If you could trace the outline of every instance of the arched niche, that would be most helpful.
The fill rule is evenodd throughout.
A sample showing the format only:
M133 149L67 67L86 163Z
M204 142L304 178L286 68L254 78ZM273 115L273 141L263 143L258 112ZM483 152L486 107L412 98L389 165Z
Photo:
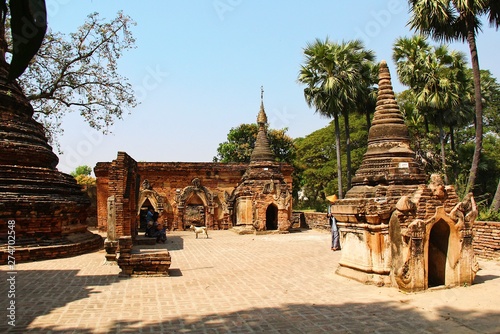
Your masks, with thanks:
M166 198L155 191L146 179L143 181L141 189L140 188L137 204L137 215L142 218L149 207L153 207L154 211L158 212L161 217L169 222L173 219L173 210L172 206Z
M267 207L266 212L266 230L277 230L278 228L278 208L275 204L271 204Z
M446 284L446 279L447 265L450 234L450 228L448 224L441 219L432 226L430 231L428 245L428 286L432 287Z
M209 189L203 186L198 178L192 180L192 184L179 191L176 196L177 207L179 211L179 215L181 218L183 228L189 227L189 225L207 225L207 215L213 215L214 205L214 195Z

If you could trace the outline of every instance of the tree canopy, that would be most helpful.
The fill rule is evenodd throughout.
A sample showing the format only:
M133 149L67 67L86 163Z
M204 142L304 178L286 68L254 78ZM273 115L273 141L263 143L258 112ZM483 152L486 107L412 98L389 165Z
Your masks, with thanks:
M75 170L69 174L75 177L79 175L91 175L92 171L92 169L90 166L86 165L83 165L76 167Z
M70 173L76 180L78 184L83 185L92 185L96 184L96 180L95 178L91 176L92 170L91 166L86 165L82 165L77 167L76 166L75 170Z
M61 119L66 113L77 111L91 127L106 133L109 126L137 104L133 89L126 78L118 73L118 61L124 52L135 47L135 41L131 29L135 24L129 16L119 12L113 20L106 22L96 13L90 14L85 22L76 32L66 35L49 30L36 56L23 75L19 78L19 82L35 111L35 118L43 124L52 143L57 145L57 135L62 133Z
M467 1L445 0L409 0L411 16L409 23L410 27L420 33L433 38L439 41L453 41L460 40L463 42L467 41L470 51L473 74L475 111L475 146L467 186L467 192L474 190L476 180L478 172L482 148L483 132L483 111L481 91L481 79L477 46L476 41L476 35L480 31L482 26L481 17L486 16L491 26L498 28L500 24L500 5L498 0L471 0Z
M317 112L326 117L333 118L335 127L335 140L337 168L337 174L342 176L342 166L340 150L339 116L344 116L344 129L346 136L347 183L350 187L351 170L349 113L365 109L361 106L368 106L368 97L373 85L372 67L375 56L373 51L365 49L364 44L359 40L337 43L332 42L327 38L323 40L317 39L312 43L308 43L304 50L305 59L298 76L298 82L305 85L304 92L305 100L310 107L314 107ZM343 191L342 178L338 177L338 187L337 187L339 198L343 198Z

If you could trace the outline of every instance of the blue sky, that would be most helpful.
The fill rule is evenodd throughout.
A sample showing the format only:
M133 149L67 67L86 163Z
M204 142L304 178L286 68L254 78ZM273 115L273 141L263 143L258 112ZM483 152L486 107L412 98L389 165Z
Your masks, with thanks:
M103 0L47 0L50 28L57 32L70 33L83 23L90 12L98 12L102 18L112 20L120 9L138 24L133 29L137 48L126 53L120 61L119 73L128 78L136 91L140 104L111 128L112 134L104 135L91 129L77 113L70 113L63 121L64 134L60 139L63 154L59 154L59 169L67 173L84 164L94 167L97 162L114 160L118 151L125 151L138 161L159 161L210 162L215 155L218 145L225 140L230 129L244 123L255 123L260 104L260 86L264 87L264 102L271 129L289 128L287 133L293 138L302 137L328 124L329 120L320 116L306 105L303 95L303 88L296 80L303 59L303 48L315 39L328 37L333 41L361 39L367 47L376 53L377 61L388 60L396 93L404 89L398 81L391 58L393 44L396 38L412 34L406 25L409 18L407 0L372 1L367 0L349 1L315 0L309 1L287 0L176 0L117 1ZM500 67L497 56L500 39L500 33L486 24L477 39L481 68L490 70L496 78L500 78ZM469 55L467 44L455 43L450 46Z

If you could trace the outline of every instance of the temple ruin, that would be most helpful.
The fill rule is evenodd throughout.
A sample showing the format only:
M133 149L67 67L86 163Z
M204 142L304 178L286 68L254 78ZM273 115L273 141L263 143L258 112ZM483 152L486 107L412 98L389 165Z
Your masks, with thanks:
M98 229L109 232L105 245L109 259L113 258L118 246L119 237L136 237L141 226L141 220L150 206L159 213L160 219L166 222L168 230L186 230L190 225L205 226L209 229L231 229L239 233L252 233L266 231L286 232L291 228L292 204L292 168L289 164L276 162L268 141L266 128L267 118L262 100L257 119L259 131L249 164L236 163L152 162L138 162L124 152L118 152L117 159L111 162L99 162L94 169L97 180L97 195Z
M368 139L368 147L361 165L352 181L353 186L346 194L345 198L337 201L331 206L331 210L338 222L341 237L342 253L336 273L365 283L394 286L404 291L419 291L435 286L456 286L473 283L478 267L472 246L472 228L477 215L477 208L471 193L463 201L459 200L454 187L445 185L439 175L433 175L428 184L428 178L420 167L410 146L409 134L395 99L387 63L383 60L380 65L377 105Z

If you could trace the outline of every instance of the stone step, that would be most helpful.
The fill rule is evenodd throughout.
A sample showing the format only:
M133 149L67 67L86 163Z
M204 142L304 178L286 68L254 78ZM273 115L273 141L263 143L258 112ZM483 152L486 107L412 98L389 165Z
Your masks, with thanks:
M135 239L135 244L138 245L155 245L156 243L156 238L147 237L143 235L137 235Z

